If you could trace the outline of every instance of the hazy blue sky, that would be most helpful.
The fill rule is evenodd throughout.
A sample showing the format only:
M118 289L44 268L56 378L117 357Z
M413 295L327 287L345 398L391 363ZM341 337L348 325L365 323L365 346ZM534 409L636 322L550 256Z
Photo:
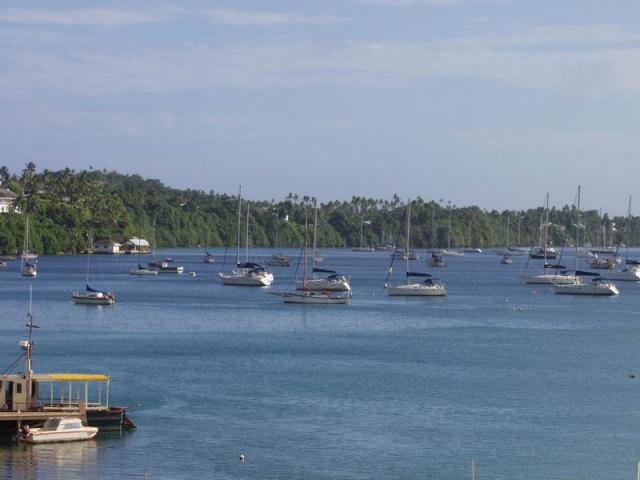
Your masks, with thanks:
M280 199L290 192L315 195L324 200L362 195L389 198L393 194L450 200L454 205L475 204L488 208L523 208L542 204L546 191L551 192L551 204L572 203L578 183L583 184L583 203L622 214L640 176L640 2L632 0L383 0L107 2L75 1L4 1L0 7L0 162L15 170L32 160L40 168L105 168L157 178L170 185L233 193L241 182L251 198Z

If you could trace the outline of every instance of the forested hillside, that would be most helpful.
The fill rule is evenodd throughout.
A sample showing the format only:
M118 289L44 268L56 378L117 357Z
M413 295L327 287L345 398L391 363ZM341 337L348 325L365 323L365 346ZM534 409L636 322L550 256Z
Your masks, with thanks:
M31 222L32 246L40 253L77 252L87 247L87 238L109 237L120 242L134 235L152 240L155 232L155 246L236 245L237 197L228 194L171 188L156 180L104 171L76 171L69 169L38 172L34 163L28 163L22 172L12 173L5 167L0 168L0 183L18 195L16 206L21 213L0 214L0 252L7 254L21 250L27 213ZM461 207L419 197L412 200L412 245L416 247L447 247L450 218L451 247L467 246L469 227L471 231L471 245L482 247L505 246L508 218L510 225L510 244L537 245L542 212L542 206L523 211L488 211L476 206ZM363 221L364 244L373 246L385 242L404 244L404 222L407 202L395 195L390 200L353 197L350 201L324 200L318 204L318 244L322 247L358 246L360 242L360 228ZM279 245L298 246L303 242L305 219L312 223L314 198L290 194L280 201L249 201L250 221L250 244L259 247L274 246L276 225L279 225ZM625 218L600 217L597 211L582 212L581 223L585 225L586 241L591 244L602 243L602 230L606 229L608 239L613 231L614 245L624 241ZM572 244L574 235L575 207L565 206L551 209L549 235L553 245ZM638 218L633 217L629 233L630 243L636 243L640 226ZM247 204L243 202L243 217Z

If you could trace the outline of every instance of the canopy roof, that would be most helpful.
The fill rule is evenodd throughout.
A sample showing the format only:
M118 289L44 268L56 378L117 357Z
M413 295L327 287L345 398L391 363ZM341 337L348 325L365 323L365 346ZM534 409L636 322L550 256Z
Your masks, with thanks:
M46 381L66 381L89 382L106 382L110 379L109 375L101 374L91 374L69 373L52 373L48 374L33 374L32 377L34 380L43 382Z

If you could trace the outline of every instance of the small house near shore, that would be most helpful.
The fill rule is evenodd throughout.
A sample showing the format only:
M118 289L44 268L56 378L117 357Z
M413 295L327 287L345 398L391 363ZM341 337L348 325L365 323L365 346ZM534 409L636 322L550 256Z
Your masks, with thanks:
M100 239L93 242L93 254L118 254L122 253L120 249L121 248L121 244L110 239Z
M150 253L150 245L147 240L135 237L132 237L121 246L121 252L126 253Z
M0 213L7 213L15 210L13 205L17 197L15 193L3 187L0 187Z

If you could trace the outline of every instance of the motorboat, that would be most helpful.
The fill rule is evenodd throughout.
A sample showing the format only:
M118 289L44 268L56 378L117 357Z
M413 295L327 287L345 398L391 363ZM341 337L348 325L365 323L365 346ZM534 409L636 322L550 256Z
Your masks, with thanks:
M269 266L283 267L287 267L292 266L292 261L288 256L281 253L274 253L273 255L265 260L265 264Z
M85 292L75 291L77 292L72 292L72 298L75 304L100 305L111 305L115 303L116 299L115 294L111 292L104 292L93 288L88 284L86 284Z
M215 263L215 256L207 251L204 258L204 263L211 264Z
M595 296L611 296L618 295L619 291L613 283L604 281L596 277L592 279L592 281L588 283L583 282L581 278L577 277L575 282L571 284L554 284L552 287L556 294L588 295Z
M442 251L441 249L441 255L444 256L464 256L464 253L460 251L456 250L443 249Z
M236 267L231 273L226 273L220 272L219 275L224 285L249 286L256 286L260 287L265 286L270 286L274 279L273 274L265 270L264 267L259 264L251 262L238 263Z
M613 270L617 262L614 257L601 257L596 254L593 258L588 260L588 265L593 269Z
M557 259L558 253L556 249L552 247L537 247L532 249L529 255L531 259Z
M25 261L22 267L21 271L21 275L27 277L36 277L38 272L37 267L37 262L31 263L27 261Z
M463 251L463 252L468 253L482 253L482 249L478 248L465 248Z
M136 269L130 269L129 272L130 275L157 275L159 270L148 267L146 267L140 263L138 263L138 265Z
M505 265L509 265L513 263L513 259L512 256L505 254L501 260L500 263Z
M98 427L84 426L80 418L74 417L53 417L47 419L42 427L38 428L31 428L27 425L23 426L23 430L19 436L19 441L27 443L36 444L76 441L85 441L93 438L98 434Z
M446 264L443 257L439 254L434 252L428 260L428 262L429 266L436 267L444 267Z
M163 274L180 274L184 272L184 266L175 264L173 260L168 261L162 261L156 264L157 272ZM149 264L150 268L152 265L150 262Z

